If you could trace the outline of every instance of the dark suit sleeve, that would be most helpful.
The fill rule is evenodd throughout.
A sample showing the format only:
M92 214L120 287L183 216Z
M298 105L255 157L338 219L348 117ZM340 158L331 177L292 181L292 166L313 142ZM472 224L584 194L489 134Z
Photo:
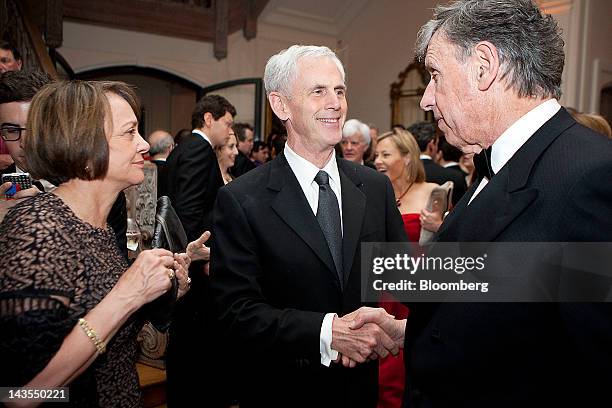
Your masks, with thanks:
M174 178L176 184L173 188L174 194L173 205L182 223L189 241L195 241L210 225L210 220L204 205L207 194L211 193L210 177L218 171L212 166L219 166L213 150L208 143L191 143L188 149L184 151L178 171Z
M607 242L612 242L612 182L612 159L606 159L588 163L588 167L581 178L577 180L569 194L569 202L565 209L565 213L561 218L564 222L563 228L569 230L569 237L573 237L574 241Z
M221 323L228 336L248 348L247 353L272 353L271 358L280 358L311 357L319 354L319 339L324 313L305 311L293 309L279 309L268 303L260 282L266 278L260 262L260 249L244 211L237 198L228 188L221 188L218 193L214 213L213 234L216 238L211 248L211 285Z

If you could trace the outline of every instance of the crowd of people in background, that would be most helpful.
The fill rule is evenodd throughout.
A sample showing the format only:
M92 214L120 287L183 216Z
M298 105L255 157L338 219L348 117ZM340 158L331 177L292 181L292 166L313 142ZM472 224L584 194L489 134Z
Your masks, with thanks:
M177 286L166 357L168 406L245 406L358 406L399 407L405 394L415 405L453 401L455 394L436 395L435 384L452 391L454 382L428 378L427 370L440 374L439 366L406 365L401 347L419 348L430 364L439 357L440 331L435 325L420 327L428 335L426 344L408 335L406 321L413 316L434 315L451 326L456 316L444 307L433 311L402 304L386 293L379 301L380 309L365 308L360 297L359 262L362 242L422 242L424 231L441 240L474 240L470 233L482 225L461 225L457 217L487 216L486 195L498 192L497 204L516 191L485 190L487 184L511 179L507 165L520 145L507 157L490 148L518 118L510 117L490 135L483 119L474 124L444 97L464 97L468 88L436 89L437 59L456 69L455 76L477 73L471 84L501 109L500 118L515 112L559 124L561 151L551 151L524 140L526 148L542 154L532 162L555 168L555 157L581 144L571 137L584 137L593 157L610 147L601 141L612 136L610 125L603 116L563 109L558 103L560 78L538 84L507 83L501 72L496 33L478 42L472 68L461 71L452 49L463 39L461 12L474 14L484 27L492 13L479 2L464 0L469 9L441 8L420 35L419 55L433 75L421 103L424 110L433 111L437 120L393 125L386 129L356 118L348 119L344 65L328 47L294 46L271 57L266 66L264 82L270 105L286 129L264 136L250 124L233 122L238 114L232 102L219 95L206 95L195 103L189 129L152 131L145 140L138 132L141 108L135 89L125 83L105 81L53 81L44 73L21 71L21 54L8 43L0 43L0 173L29 172L34 184L1 205L0 246L4 267L0 275L0 326L11 338L0 343L3 368L0 372L0 384L46 388L71 384L71 403L104 406L136 406L141 402L135 368L137 334L147 317L149 304ZM144 250L132 261L126 257L126 207L123 189L143 182L145 159L156 165L158 195L168 195L190 243L180 254L161 249ZM542 229L515 213L502 239L602 240L609 231L591 236L589 221L601 213L590 209L610 193L583 180L579 187L600 193L578 197L590 203L566 215L581 220L574 235ZM543 46L562 54L556 27L530 1L506 0L498 7L508 14L518 6L551 37ZM531 309L501 305L465 310L466 322L472 312L486 320L493 315L529 322ZM523 199L553 207L566 187L554 187ZM478 117L486 108L467 99L462 110ZM439 191L452 192L442 207L431 204ZM540 167L531 183L553 185ZM519 402L529 401L519 391L509 396ZM598 366L597 356L589 355L589 369ZM13 186L9 181L0 186L2 195ZM533 205L533 220L545 217ZM485 344L488 354L497 355L493 344ZM494 225L499 219L492 216L482 222ZM523 84L530 92L512 92ZM467 127L451 127L453 118ZM557 132L541 122L548 135ZM495 406L496 395L483 406Z

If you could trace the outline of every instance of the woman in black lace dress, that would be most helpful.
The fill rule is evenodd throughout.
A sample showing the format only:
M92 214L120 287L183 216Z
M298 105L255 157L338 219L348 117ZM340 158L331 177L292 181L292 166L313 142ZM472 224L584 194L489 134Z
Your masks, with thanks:
M13 207L0 226L0 257L3 263L0 273L0 359L2 363L0 385L42 388L69 386L71 406L131 407L141 405L135 362L137 349L136 337L142 325L137 310L168 291L174 274L179 278L179 296L188 289L188 258L162 249L143 251L129 268L116 243L114 235L107 223L107 215L119 192L129 186L143 182L143 156L149 146L138 133L139 102L132 89L124 83L72 81L47 85L32 100L27 125L28 133L25 139L26 160L32 176L62 182L53 193L42 193Z

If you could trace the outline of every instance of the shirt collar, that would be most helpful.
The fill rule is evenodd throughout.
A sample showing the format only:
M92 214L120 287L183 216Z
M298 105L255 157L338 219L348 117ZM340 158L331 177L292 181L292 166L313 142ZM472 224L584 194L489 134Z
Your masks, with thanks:
M194 129L193 131L192 129L192 133L194 133L199 135L205 140L213 147L215 147L214 146L211 141L205 133L198 129Z
M426 154L420 154L420 156L419 156L422 161L424 159L428 160L432 160L431 156L430 156Z
M561 107L556 99L551 99L544 102L524 115L507 129L502 134L494 143L491 150L491 167L496 174L512 157L529 138L541 127L556 114Z
M286 158L292 170L300 183L309 186L313 182L315 177L320 170L327 172L332 182L334 182L338 185L340 185L340 178L335 153L334 151L326 165L321 170L316 166L293 151L287 143L284 150Z

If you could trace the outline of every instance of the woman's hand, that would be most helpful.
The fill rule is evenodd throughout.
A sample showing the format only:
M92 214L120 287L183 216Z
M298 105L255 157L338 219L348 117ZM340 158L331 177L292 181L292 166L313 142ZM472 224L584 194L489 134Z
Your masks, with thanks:
M121 277L114 288L118 293L119 296L124 296L138 308L144 304L148 303L160 296L171 288L171 281L175 274L175 260L172 252L160 248L147 250L140 253L132 265Z
M441 225L443 221L442 215L438 212L431 212L426 209L422 209L420 215L420 222L422 228L432 232L437 232Z
M209 231L205 231L198 239L188 244L186 250L186 254L192 261L196 261L200 260L207 261L210 259L210 248L203 244L210 238L211 234Z
M188 275L188 271L191 261L189 257L185 252L180 254L174 254L174 269L176 273L178 280L178 298L182 297L186 292L190 289L191 279Z

